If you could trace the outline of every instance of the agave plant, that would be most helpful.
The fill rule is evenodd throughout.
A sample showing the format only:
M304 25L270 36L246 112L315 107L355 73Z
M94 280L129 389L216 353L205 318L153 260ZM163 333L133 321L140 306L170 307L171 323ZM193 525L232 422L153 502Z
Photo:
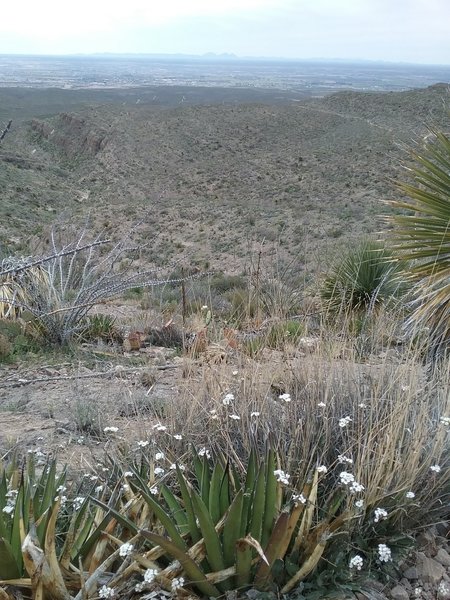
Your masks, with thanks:
M425 139L420 149L411 152L414 163L408 168L413 177L413 183L402 182L398 184L399 189L406 195L406 199L391 202L392 206L403 211L388 218L389 222L394 226L392 234L393 246L399 260L408 260L413 261L408 274L409 278L415 285L415 300L413 304L413 311L408 323L411 330L429 328L435 349L448 347L450 328L450 161L450 138L442 132L432 129Z
M366 240L346 255L333 269L325 279L321 291L321 295L327 306L331 311L348 313L353 311L358 313L370 311L398 296L404 291L404 287L399 279L400 265L393 261L389 251L382 243Z
M192 481L177 464L175 471L177 481L170 487L164 483L149 489L148 483L136 469L130 479L130 498L134 498L134 510L148 519L153 514L153 526L139 532L153 547L144 554L136 554L135 559L141 566L150 568L158 585L169 590L173 589L173 582L181 579L197 593L211 597L218 597L228 590L252 587L262 590L279 589L286 594L315 569L329 540L344 523L354 515L345 510L336 516L342 502L335 496L324 519L313 526L318 488L319 471L314 471L298 495L293 495L282 485L283 473L278 467L278 458L273 450L268 450L261 461L253 451L250 456L243 481L233 466L221 456L213 463L205 456L194 455L194 477ZM121 515L113 510L111 514L126 524Z

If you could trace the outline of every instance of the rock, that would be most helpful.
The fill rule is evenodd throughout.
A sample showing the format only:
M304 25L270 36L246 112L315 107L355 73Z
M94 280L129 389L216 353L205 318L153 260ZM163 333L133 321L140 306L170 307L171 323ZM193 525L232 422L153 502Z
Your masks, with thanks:
M390 597L394 600L409 600L409 595L408 593L403 586L399 585L396 585L395 587L391 589L390 593Z
M417 570L419 578L425 583L429 583L435 585L440 581L445 573L445 568L438 562L432 558L428 557L422 552L417 552Z
M427 530L418 535L416 539L417 547L428 555L433 557L437 552L435 536L430 530Z
M450 567L450 556L447 551L443 548L439 548L439 549L435 557L435 560L445 567Z
M417 580L419 576L418 577L418 572L416 567L415 566L411 566L404 571L403 574L404 577L409 580Z

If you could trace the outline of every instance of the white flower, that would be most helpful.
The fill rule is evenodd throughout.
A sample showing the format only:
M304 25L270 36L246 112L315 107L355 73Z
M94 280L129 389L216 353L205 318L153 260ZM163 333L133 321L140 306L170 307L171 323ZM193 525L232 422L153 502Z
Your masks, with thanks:
M90 481L94 482L98 480L100 478L96 475L92 475L90 476L89 477Z
M159 467L155 467L154 472L155 475L162 475L166 472L165 471L163 468Z
M240 420L240 416L235 414L230 414L229 417L234 420Z
M437 465L432 465L430 468L430 470L437 474L438 473L441 471L441 467L440 466L436 464Z
M231 404L231 402L235 399L234 394L230 393L229 393L223 398L222 403L222 404L226 406Z
M62 485L61 485L55 490L59 493L57 494L61 494L67 490L66 486Z
M77 440L77 442L79 445L83 445L85 441L85 437L84 436L80 436Z
M129 556L132 552L134 547L132 544L128 543L125 543L120 546L119 553L120 556L123 557Z
M382 508L376 508L374 512L374 521L375 523L385 519L387 518L388 514L386 510Z
M352 420L353 419L349 416L347 416L340 419L339 420L339 427L344 428L348 426L348 425Z
M349 485L349 484L354 482L354 476L350 473L344 471L339 474L339 476L340 480L343 485Z
M326 407L326 403L324 402L320 402L316 405L320 408L322 408Z
M145 582L140 582L135 585L134 589L136 592L140 592L144 591L145 585L146 585Z
M56 496L54 499L55 503L58 499L60 501L60 505L63 506L64 506L67 501L67 496L63 495L59 496Z
M83 504L85 500L85 498L80 496L77 496L73 501L73 506L74 510L78 511L81 507Z
M252 412L251 411L250 417L258 417L260 416L260 412L256 411Z
M362 509L364 506L364 500L360 499L355 502L355 506L360 509Z
M165 457L164 453L160 452L159 452L155 454L155 460L161 460Z
M350 484L349 489L349 491L354 494L358 493L363 492L365 488L364 487L363 485L355 481L354 481Z
M134 473L130 471L126 471L123 473L124 477L131 478L129 477L133 477Z
M171 587L172 591L175 591L182 587L185 583L185 581L183 577L178 577L180 578L174 578L172 582Z
M158 490L156 486L154 486L149 489L151 490L149 490L152 495L156 495L158 494Z
M9 515L14 511L15 505L11 504L12 505L8 504L3 508L2 512L3 512Z
M207 305L203 305L201 308L202 311L204 311L208 310L208 306Z
M154 424L153 429L156 429L158 431L166 431L167 429L167 427L159 423L155 425Z
M450 426L450 417L445 417L445 416L440 418L440 423L446 426Z
M144 581L147 583L152 583L157 575L158 573L159 572L155 569L150 569L150 568L146 570L144 574Z
M339 464L340 463L353 464L353 459L349 458L344 455L339 455L337 459Z
M107 426L109 427L105 427L103 431L105 432L103 433L115 433L119 431L118 427L112 426Z
M391 551L387 545L383 544L379 544L378 547L378 552L379 560L382 562L388 562L392 560L392 558Z
M121 486L121 490L124 492L126 492L130 490L130 486L128 484L124 484Z
M280 395L279 394L279 399L285 402L291 402L291 397L289 393L284 393Z
M411 499L415 498L415 493L411 491L408 491L406 494L406 498Z
M317 472L320 473L325 473L323 474L327 473L328 470L326 466L324 465L320 465L322 466L317 467Z
M174 437L174 439L178 440L182 440L182 435L180 434L176 434L172 436Z
M297 506L299 504L297 503L306 504L307 500L302 493L300 494L293 494L292 499Z
M236 370L235 369L232 373L233 376L237 376L238 375L238 371Z
M280 482L288 486L289 482L290 475L286 473L283 470L279 469L278 470L274 470L274 474L278 482Z
M356 555L350 560L349 564L349 568L351 569L355 568L360 571L363 565L363 559L360 555Z
M143 440L139 440L137 443L137 444L140 448L144 448L149 445L149 441Z
M98 485L100 486L95 487L95 493L99 494L100 493L103 491L104 487L103 485Z
M115 590L112 588L108 587L104 584L100 589L98 593L99 598L113 598L115 594Z
M367 405L364 403L359 403L358 406L359 408L363 409L367 408Z
M206 447L202 447L198 452L198 456L203 457L201 456L205 456L209 459L211 456L210 452L209 451Z

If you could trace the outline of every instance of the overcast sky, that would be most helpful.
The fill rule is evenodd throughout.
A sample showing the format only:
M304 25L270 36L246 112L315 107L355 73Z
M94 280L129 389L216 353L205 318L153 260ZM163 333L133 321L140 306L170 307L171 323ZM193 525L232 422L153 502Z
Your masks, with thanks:
M74 2L59 0L8 0L2 4L0 19L0 53L26 53L61 54L106 52L125 53L171 53L202 54L207 52L234 53L240 56L271 56L295 58L351 58L428 63L450 64L450 0L122 0L78 0Z

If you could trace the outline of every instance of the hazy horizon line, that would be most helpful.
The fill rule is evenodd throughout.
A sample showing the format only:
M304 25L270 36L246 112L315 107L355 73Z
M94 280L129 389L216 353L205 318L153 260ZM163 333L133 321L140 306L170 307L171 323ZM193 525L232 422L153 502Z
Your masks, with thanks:
M265 61L300 62L345 63L349 64L356 63L385 64L390 65L402 65L440 67L450 67L449 63L420 63L408 61L400 61L381 59L359 58L329 57L307 57L261 56L241 56L231 52L218 53L212 52L207 52L202 54L178 53L138 52L92 52L86 53L82 52L62 53L31 53L29 52L17 53L0 52L0 56L7 57L41 57L39 58L72 57L141 57L176 58L202 59L236 61Z

